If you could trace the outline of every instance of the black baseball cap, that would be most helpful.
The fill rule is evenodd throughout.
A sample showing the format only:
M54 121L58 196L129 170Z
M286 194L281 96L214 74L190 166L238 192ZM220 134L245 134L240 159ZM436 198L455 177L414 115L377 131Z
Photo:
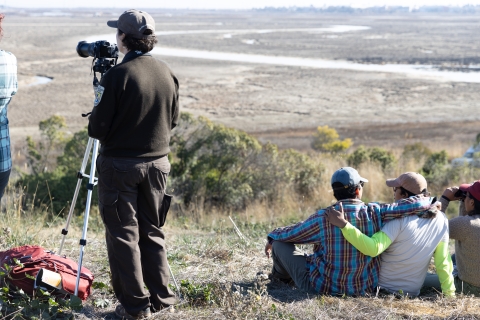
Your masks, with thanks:
M131 36L136 39L146 39L155 33L155 22L153 18L147 12L141 11L135 9L131 9L126 11L116 20L111 20L107 22L108 27L116 28L120 30L126 34ZM150 30L152 32L149 34L144 34L146 30Z

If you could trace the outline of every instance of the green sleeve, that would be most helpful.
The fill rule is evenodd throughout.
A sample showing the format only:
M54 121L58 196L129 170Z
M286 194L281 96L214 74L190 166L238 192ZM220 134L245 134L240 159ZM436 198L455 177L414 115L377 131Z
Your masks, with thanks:
M364 234L358 229L349 223L347 223L345 227L342 229L342 233L346 240L350 243L361 252L366 255L373 257L376 257L389 247L392 242L388 236L384 232L380 231L376 233L371 237L369 237Z
M445 296L454 296L455 292L454 279L452 274L453 270L453 264L449 252L448 247L448 243L444 242L440 242L437 247L434 254L434 262L436 267L436 271L440 282L442 291Z

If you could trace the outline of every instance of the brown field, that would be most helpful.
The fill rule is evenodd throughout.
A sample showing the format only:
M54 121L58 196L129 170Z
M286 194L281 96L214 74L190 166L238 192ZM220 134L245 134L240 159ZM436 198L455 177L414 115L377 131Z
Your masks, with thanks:
M284 147L292 147L305 150L309 149L310 137L318 125L328 125L338 129L342 136L352 138L355 144L395 146L417 141L447 149L454 146L454 155L460 154L478 132L479 117L480 84L438 81L414 78L401 74L269 65L161 56L180 78L182 110L194 113L254 134L262 141L270 140ZM230 38L224 38L222 33L167 35L159 37L159 46L180 48L364 62L430 64L457 67L480 64L478 26L477 17L461 16L356 16L289 14L182 12L155 12L157 31L211 30L239 30L320 28L335 25L349 25L370 26L369 30L339 33L280 32L235 34ZM17 150L21 149L25 136L38 133L38 121L55 114L64 116L71 131L76 131L88 123L79 115L92 107L91 60L78 57L75 50L77 42L90 36L115 33L104 24L112 15L117 16L121 9L112 13L104 10L103 16L94 16L93 12L75 12L69 17L30 16L31 12L7 13L2 49L14 52L18 59L20 89L10 106L11 135ZM50 84L26 87L36 74L54 78ZM254 40L254 45L246 44L244 40Z

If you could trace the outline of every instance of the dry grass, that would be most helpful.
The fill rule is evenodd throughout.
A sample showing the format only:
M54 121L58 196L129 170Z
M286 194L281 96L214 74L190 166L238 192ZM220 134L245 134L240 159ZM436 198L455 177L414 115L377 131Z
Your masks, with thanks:
M169 220L165 229L167 239L169 261L176 279L202 289L207 288L210 296L207 300L202 296L189 296L186 303L174 309L155 314L155 319L480 319L480 298L458 296L454 299L445 299L433 292L416 299L399 299L392 296L354 298L347 297L309 296L293 287L268 280L267 276L272 264L263 254L265 234L275 225L268 214L263 217L268 219L262 222L255 214L268 211L259 204L255 209L251 208L232 217L247 241L242 241L234 230L232 222L218 213L200 223L183 218ZM60 230L65 226L62 218L50 223L51 217L48 211L37 213L18 210L18 203L22 197L9 193L12 205L4 206L0 232L0 250L23 244L39 244L47 248L57 250L61 237ZM87 239L88 243L83 264L96 275L96 281L109 285L109 271L102 227L96 210L92 210ZM113 311L117 302L111 289L94 289L81 312L74 314L77 319L114 319ZM63 253L76 261L79 251L78 240L81 236L82 218L78 217L72 222ZM277 225L293 217L276 215ZM109 306L100 308L97 301L106 301ZM298 209L306 214L308 206Z
M480 319L480 298L459 295L454 299L445 299L433 291L415 299L400 299L389 296L353 298L349 297L309 296L298 290L282 283L270 282L267 277L272 264L263 254L266 234L275 227L304 219L314 212L316 208L325 207L334 201L330 186L330 177L335 170L347 164L344 158L323 156L321 162L324 169L321 182L311 199L296 199L289 190L284 190L279 202L271 203L266 200L250 204L245 210L238 212L226 212L193 206L187 210L171 212L165 228L170 265L177 280L209 293L209 298L187 294L187 302L173 310L166 310L154 316L159 319ZM57 251L61 240L61 231L65 223L64 218L54 216L47 202L41 212L27 205L24 200L23 190L9 189L2 202L2 218L0 222L0 250L26 244L35 244ZM96 282L107 284L107 289L93 289L91 296L76 317L86 319L114 319L113 311L117 301L109 286L109 271L102 224L95 206L91 212L84 265L94 273ZM364 187L364 201L392 201L392 190L386 187L385 180L406 171L418 171L418 162L399 162L395 169L386 172L379 169L378 165L366 164L359 168L360 174L370 180ZM78 241L82 235L83 216L73 218L63 253L74 260L78 260L79 250ZM233 218L244 238L239 237L229 216ZM99 307L99 302L105 302L103 307ZM183 287L182 292L187 293Z

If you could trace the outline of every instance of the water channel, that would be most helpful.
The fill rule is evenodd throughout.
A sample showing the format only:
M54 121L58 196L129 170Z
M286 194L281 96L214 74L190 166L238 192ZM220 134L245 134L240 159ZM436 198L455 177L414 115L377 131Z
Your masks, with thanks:
M476 72L442 71L438 70L436 66L430 65L386 64L363 64L346 61L282 56L274 56L228 52L224 52L166 47L158 46L153 49L151 53L156 55L187 58L237 62L272 65L285 66L307 67L321 69L338 69L368 72L390 73L403 74L409 77L420 79L425 79L448 82L457 82L480 83L480 75ZM360 32L371 28L363 26L338 25L324 28L286 29L210 30L198 30L164 31L155 33L160 36L195 34L224 34L224 38L230 38L237 35L282 32L331 33L352 32ZM114 30L112 34L91 36L86 39L87 42L92 42L100 40L106 40L112 43L116 42Z

